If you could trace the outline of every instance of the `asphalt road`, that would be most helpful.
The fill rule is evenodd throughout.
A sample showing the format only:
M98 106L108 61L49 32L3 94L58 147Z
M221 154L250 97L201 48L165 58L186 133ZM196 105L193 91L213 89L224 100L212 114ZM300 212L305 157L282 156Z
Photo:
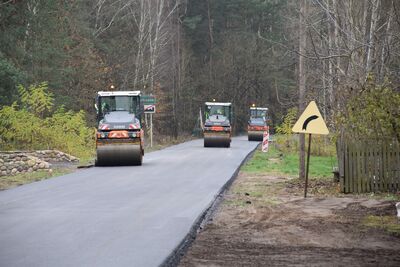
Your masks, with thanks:
M99 167L82 170L71 174L39 182L0 192L0 266L159 266L185 237L198 217L212 202L223 186L232 176L242 161L256 146L258 142L248 142L246 137L234 138L230 148L203 148L203 140L198 140L185 143L154 152L145 155L143 166L122 167Z

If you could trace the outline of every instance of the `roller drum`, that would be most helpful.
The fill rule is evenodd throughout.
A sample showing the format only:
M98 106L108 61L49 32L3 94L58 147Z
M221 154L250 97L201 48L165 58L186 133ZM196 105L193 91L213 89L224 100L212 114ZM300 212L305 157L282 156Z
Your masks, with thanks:
M204 139L204 147L230 147L231 138L228 136L205 136Z
M263 132L261 131L249 131L248 134L248 140L251 141L263 141Z
M140 145L124 144L119 144L117 145L103 145L97 147L97 153L96 166L105 166L120 165L118 166L127 165L142 165L142 150Z

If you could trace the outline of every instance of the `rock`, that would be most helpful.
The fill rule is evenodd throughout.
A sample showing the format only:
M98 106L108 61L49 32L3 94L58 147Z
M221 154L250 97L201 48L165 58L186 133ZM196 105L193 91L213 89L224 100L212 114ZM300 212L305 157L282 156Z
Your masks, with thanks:
M33 172L33 168L29 168L28 171L29 173Z
M14 168L11 170L11 174L14 175L19 171L15 168Z
M7 167L4 165L3 164L0 168L1 171L3 171L7 170Z
M0 163L4 163L4 160L0 158Z
M53 170L52 169L48 169L48 173L51 174L53 173Z
M39 167L38 165L39 169L44 169L46 166L44 162L39 163Z
M34 171L38 170L38 166L36 165L34 166L33 167L33 171Z
M27 163L29 167L33 167L36 163L35 160L31 159L27 161Z
M7 172L5 171L1 171L1 175L4 176L8 175L7 174Z

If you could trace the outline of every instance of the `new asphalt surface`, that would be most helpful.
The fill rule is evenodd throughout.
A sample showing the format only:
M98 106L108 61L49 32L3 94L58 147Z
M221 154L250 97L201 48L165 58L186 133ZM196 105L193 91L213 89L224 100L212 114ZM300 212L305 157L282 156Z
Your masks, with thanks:
M231 148L203 148L203 140L195 140L150 153L145 155L143 166L121 167L98 167L82 170L66 175L0 192L0 266L159 266L183 240L200 215L209 207L220 190L230 179L247 155L257 146L258 142L248 142L246 137L233 138Z

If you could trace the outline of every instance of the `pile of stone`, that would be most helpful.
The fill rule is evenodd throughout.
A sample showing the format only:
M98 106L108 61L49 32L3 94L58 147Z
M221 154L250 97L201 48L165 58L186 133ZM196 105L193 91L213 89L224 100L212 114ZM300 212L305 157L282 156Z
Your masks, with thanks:
M23 153L0 153L0 176L6 176L15 175L21 173L28 173L40 170L46 170L51 172L51 165L47 162L33 156L27 155Z
M80 162L78 158L57 150L41 150L39 151L12 151L0 152L0 176L6 176L15 175L21 173L28 173L40 170L46 170L52 173L50 162L55 164L63 162L71 163L75 163Z
M55 163L56 162L77 162L80 160L79 159L73 156L63 152L56 150L42 150L38 151L30 152L28 154L32 156L36 157L47 162Z

